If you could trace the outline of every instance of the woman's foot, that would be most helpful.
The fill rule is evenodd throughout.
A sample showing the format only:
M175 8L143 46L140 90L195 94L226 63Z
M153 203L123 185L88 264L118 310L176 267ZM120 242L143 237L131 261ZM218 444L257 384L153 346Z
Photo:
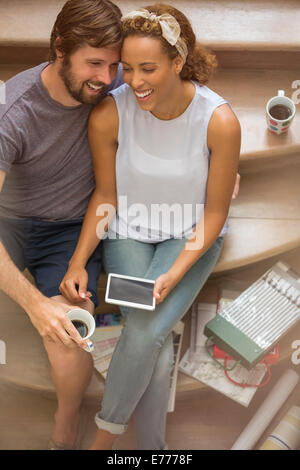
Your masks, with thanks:
M100 429L99 428L96 434L95 439L91 446L90 446L88 450L111 450L114 443L118 435L114 434L111 434L110 432Z

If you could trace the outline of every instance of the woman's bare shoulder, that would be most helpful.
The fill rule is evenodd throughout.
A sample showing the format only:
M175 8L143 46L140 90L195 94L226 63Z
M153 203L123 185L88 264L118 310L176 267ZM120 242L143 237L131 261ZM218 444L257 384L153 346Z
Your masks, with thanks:
M240 125L239 121L237 117L229 105L225 103L225 104L217 107L214 111L211 117L209 124L209 130L213 132L224 133L238 132L240 129Z
M226 140L228 143L228 139L233 142L240 140L241 136L241 129L239 121L235 114L231 108L228 104L223 104L215 109L212 115L208 126L207 135L207 146L211 149L219 144L222 145L222 141Z
M107 132L107 130L118 125L118 114L117 107L115 101L111 96L107 96L97 105L95 106L90 115L89 124L89 128L95 129L98 131Z

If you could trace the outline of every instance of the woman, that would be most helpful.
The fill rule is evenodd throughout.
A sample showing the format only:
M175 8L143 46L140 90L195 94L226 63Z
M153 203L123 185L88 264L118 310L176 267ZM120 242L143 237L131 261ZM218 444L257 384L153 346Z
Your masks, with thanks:
M109 226L108 237L103 241L104 261L107 271L147 278L155 280L154 294L157 306L154 312L135 309L122 309L126 322L112 360L107 378L101 412L94 418L99 429L91 449L110 449L117 435L123 433L133 410L147 432L149 419L152 423L152 436L148 436L146 449L165 449L164 435L169 389L169 379L172 366L172 328L185 314L213 269L221 250L226 229L226 220L235 182L240 148L240 129L239 122L226 101L204 85L207 81L215 65L213 57L196 44L191 25L183 14L171 6L157 4L131 13L123 18L124 41L121 54L124 72L124 85L110 94L92 113L89 125L89 138L94 161L96 188L89 205L79 242L61 287L62 293L75 302L80 293L87 294L85 264ZM118 208L116 218L110 208ZM79 284L79 294L75 293L75 284Z

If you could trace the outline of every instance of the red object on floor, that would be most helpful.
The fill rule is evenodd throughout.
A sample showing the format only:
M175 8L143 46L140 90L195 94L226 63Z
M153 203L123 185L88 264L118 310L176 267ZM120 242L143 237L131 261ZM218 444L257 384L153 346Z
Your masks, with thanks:
M274 365L278 363L279 357L279 346L277 345L274 349L263 358L260 362L262 362L266 363L270 365ZM213 347L213 356L217 359L225 359L225 357L229 360L236 360L230 356L224 351L219 348L215 345Z

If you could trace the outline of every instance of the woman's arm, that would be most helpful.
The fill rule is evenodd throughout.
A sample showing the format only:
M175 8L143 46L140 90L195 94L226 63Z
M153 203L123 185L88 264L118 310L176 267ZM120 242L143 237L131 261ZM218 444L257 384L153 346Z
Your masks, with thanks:
M204 212L202 218L197 224L190 238L185 245L182 251L168 272L157 279L154 292L158 303L163 300L170 291L181 279L184 275L199 258L207 251L217 238L221 231L227 217L236 179L240 152L241 136L241 131L239 121L228 105L222 105L215 110L209 123L207 135L207 143L211 153L210 164L207 185L206 202Z
M115 214L117 203L115 175L115 159L118 143L118 114L115 102L112 97L107 97L92 111L89 122L88 133L89 141L92 154L96 186L90 200L83 224L79 240L73 255L69 263L69 268L60 286L60 292L70 301L79 301L88 294L86 290L88 277L85 268L87 262L103 236ZM76 284L80 285L77 292Z

